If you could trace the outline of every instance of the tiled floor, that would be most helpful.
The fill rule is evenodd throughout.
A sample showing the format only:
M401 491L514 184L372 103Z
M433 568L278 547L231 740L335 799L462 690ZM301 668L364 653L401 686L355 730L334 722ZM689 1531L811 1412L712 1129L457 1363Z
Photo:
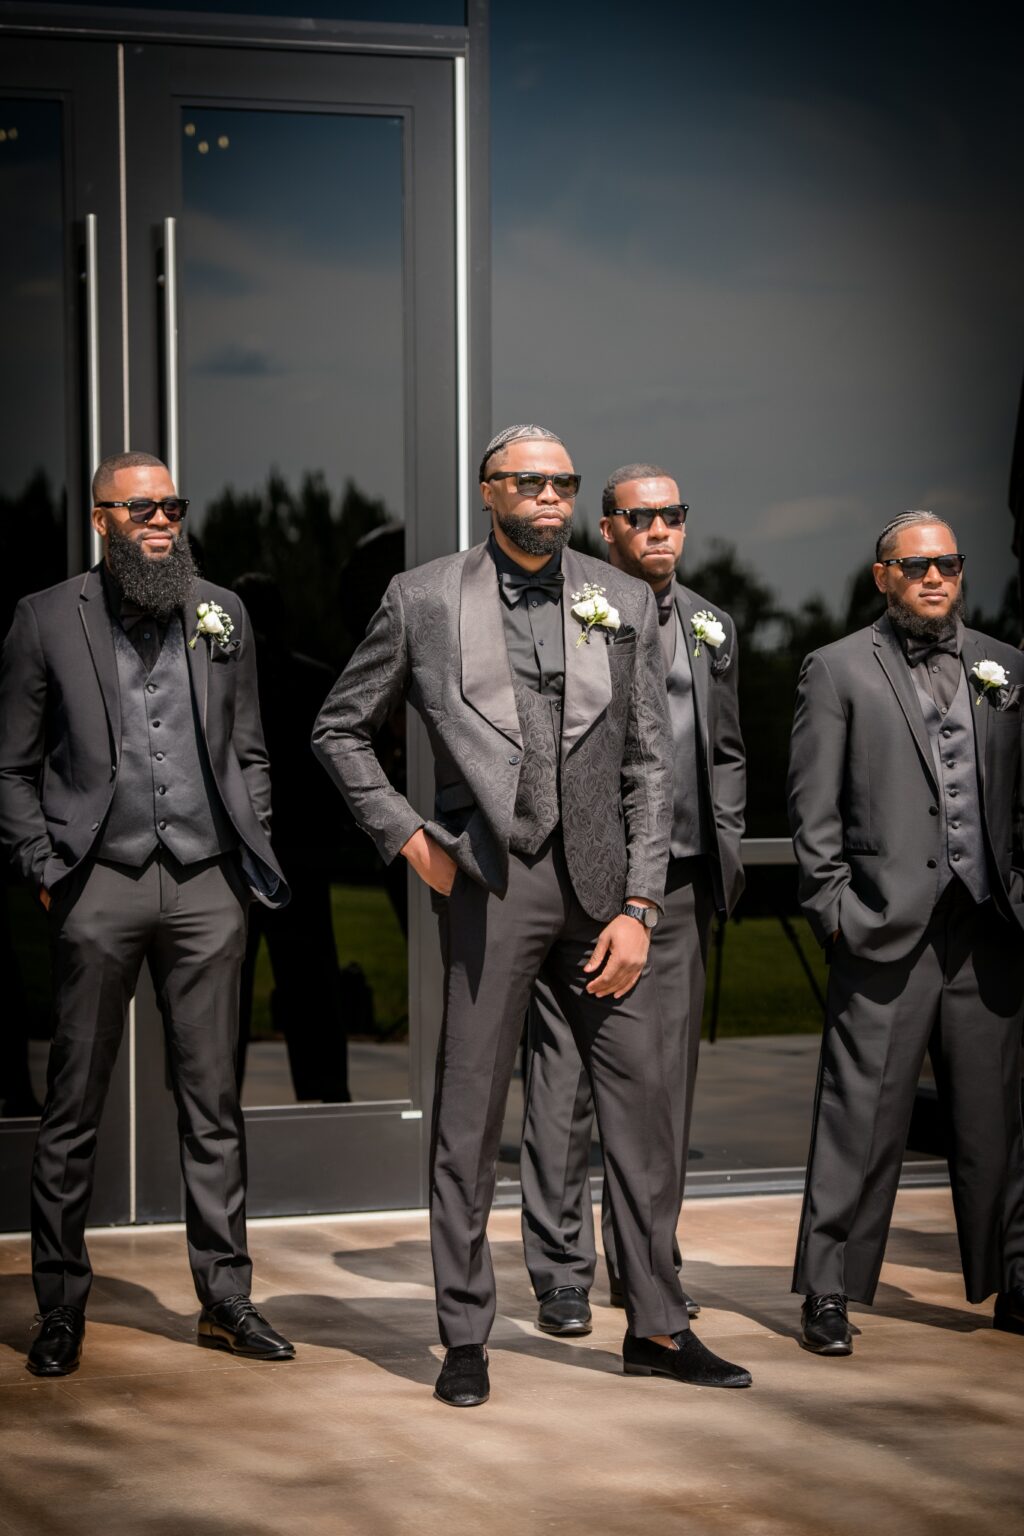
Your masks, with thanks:
M713 1348L753 1369L751 1392L702 1391L619 1374L622 1314L598 1305L591 1337L566 1343L536 1333L514 1210L496 1212L491 1229L499 1281L499 1316L492 1338L492 1401L477 1411L451 1411L430 1398L437 1363L426 1221L421 1215L348 1218L253 1227L258 1295L269 1315L300 1347L296 1362L261 1366L194 1347L195 1310L180 1231L96 1233L90 1243L97 1274L82 1369L63 1381L38 1382L22 1369L33 1307L25 1242L0 1239L0 1532L26 1536L421 1536L532 1536L536 1533L741 1536L1013 1536L1024 1531L1024 1340L992 1332L988 1308L964 1303L947 1190L912 1190L901 1195L877 1305L855 1312L861 1331L852 1359L823 1361L798 1349L788 1271L799 1202L790 1196L691 1202L685 1213L686 1284L705 1304L698 1331Z

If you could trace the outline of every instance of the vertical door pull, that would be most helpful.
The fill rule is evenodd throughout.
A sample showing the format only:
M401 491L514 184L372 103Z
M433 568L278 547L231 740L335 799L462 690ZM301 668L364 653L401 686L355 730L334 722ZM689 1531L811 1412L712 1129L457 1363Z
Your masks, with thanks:
M92 508L92 478L100 462L101 454L100 371L98 252L98 217L90 213L85 216L84 227L85 351L86 445L86 472L85 507ZM91 538L92 564L99 560L101 549L99 535L92 529Z
M178 291L176 237L176 218L167 216L163 222L163 270L158 280L163 290L163 385L164 419L163 448L168 470L176 489L180 494L179 473L179 440L180 434L178 352Z

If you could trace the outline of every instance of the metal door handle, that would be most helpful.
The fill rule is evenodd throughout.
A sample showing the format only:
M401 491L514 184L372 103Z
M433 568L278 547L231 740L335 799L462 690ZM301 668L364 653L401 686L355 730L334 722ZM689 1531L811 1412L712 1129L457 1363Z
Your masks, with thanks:
M178 347L178 292L176 234L176 218L167 216L163 222L163 271L159 279L163 292L163 371L164 421L163 448L168 471L176 489L180 491L179 478L179 439L180 433Z
M86 214L84 222L85 349L86 443L87 481L85 492L85 506L92 507L92 480L101 458L100 372L98 252L98 217L94 214ZM91 530L92 564L100 558L101 542L98 534Z

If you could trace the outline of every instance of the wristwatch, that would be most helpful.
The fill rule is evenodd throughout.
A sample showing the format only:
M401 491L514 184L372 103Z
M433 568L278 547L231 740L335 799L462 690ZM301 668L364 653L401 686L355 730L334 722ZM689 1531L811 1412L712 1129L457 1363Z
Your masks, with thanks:
M659 914L655 906L646 907L627 902L624 906L622 915L626 915L638 921L647 929L652 929L657 925Z

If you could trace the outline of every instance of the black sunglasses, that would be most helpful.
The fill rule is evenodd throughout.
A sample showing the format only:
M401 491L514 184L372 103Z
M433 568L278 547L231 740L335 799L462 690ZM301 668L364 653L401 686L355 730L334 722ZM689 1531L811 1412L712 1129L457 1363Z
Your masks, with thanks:
M620 515L625 517L634 531L648 531L656 518L661 518L668 528L678 528L684 526L689 508L688 504L677 504L658 508L614 509L612 515Z
M146 524L154 517L158 509L162 509L167 520L172 523L180 522L186 515L190 499L170 496L157 500L149 498L135 498L117 501L101 501L94 504L99 508L127 508L131 521L137 524Z
M959 576L963 569L966 557L958 552L932 557L924 556L891 558L880 562L883 566L899 566L904 578L910 581L918 581L924 578L933 565L943 578L951 579Z
M534 497L540 495L548 483L561 498L572 499L578 492L582 478L580 474L570 473L543 474L539 472L525 471L498 473L487 477L487 484L498 480L515 479L517 492L523 496Z

